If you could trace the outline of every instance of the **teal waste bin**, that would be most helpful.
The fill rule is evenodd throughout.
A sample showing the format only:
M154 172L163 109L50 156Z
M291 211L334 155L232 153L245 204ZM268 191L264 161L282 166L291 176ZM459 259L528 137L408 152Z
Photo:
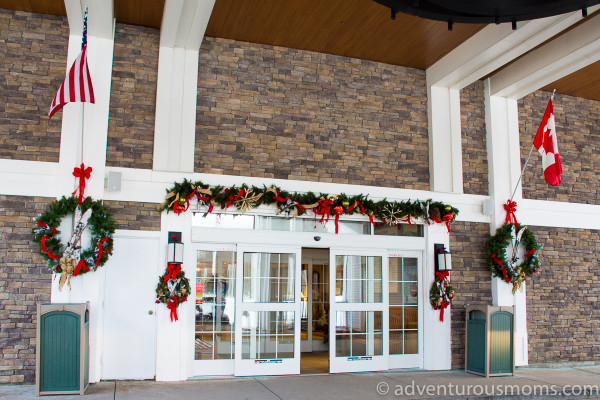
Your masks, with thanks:
M514 355L514 307L501 307L486 305L467 305L466 310L466 334L465 357L465 371L487 377L513 375L515 370Z
M37 309L36 381L36 396L44 395L75 394L83 395L88 386L89 380L89 302L84 304L38 304Z

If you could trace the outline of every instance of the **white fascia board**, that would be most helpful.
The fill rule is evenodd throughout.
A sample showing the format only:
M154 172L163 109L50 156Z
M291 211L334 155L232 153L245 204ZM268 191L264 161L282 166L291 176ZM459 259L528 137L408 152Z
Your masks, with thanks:
M344 184L262 178L212 174L169 172L125 168L107 167L107 171L121 172L121 192L105 192L104 199L118 201L133 201L153 203L163 203L166 193L166 189L170 188L174 182L179 182L186 178L193 181L201 181L206 184L228 186L245 184L258 187L275 185L290 192L339 193L345 193L349 195L368 194L370 199L375 200L387 199L400 201L405 200L426 200L430 199L447 203L452 205L461 211L456 220L476 222L490 223L490 217L483 214L483 203L490 197L481 195L470 195L451 193L440 193L428 191Z
M512 31L511 24L489 25L464 42L429 68L426 70L428 85L445 86L457 89L461 89L480 79L513 60L581 20L581 11L536 20L520 22L517 30ZM595 12L600 6L588 7L589 14Z
M518 203L519 213L519 223L526 225L549 227L558 227L580 229L592 229L596 230L600 229L600 205L582 204L540 200L524 199Z
M575 71L600 60L600 14L589 19L580 25L516 61L511 65L490 77L492 95L505 97L513 99L518 99L542 87Z
M41 162L5 159L0 159L0 194L4 195L27 196L46 197L55 198L58 194L57 189L59 164L50 162Z

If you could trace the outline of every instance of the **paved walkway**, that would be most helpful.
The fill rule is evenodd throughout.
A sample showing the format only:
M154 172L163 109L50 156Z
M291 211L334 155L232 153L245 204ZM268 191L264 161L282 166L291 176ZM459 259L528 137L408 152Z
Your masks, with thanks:
M129 399L158 400L181 399L240 400L244 399L259 400L304 400L337 399L343 400L384 399L427 399L431 398L454 399L546 399L568 398L573 399L600 399L600 366L589 367L548 369L520 368L514 377L485 378L458 371L434 372L414 371L320 375L242 378L202 378L181 382L127 381L107 381L89 385L85 398L103 400L122 400ZM35 385L2 385L0 389L0 399L14 400L35 399ZM78 399L80 396L53 396L49 399Z

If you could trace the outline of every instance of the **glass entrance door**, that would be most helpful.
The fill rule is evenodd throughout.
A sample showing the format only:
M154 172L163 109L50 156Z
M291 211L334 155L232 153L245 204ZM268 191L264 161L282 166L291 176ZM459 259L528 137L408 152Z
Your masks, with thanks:
M390 253L388 258L389 270L389 369L408 368L423 368L423 344L422 330L423 300L421 252L402 252L400 253Z
M352 251L340 249L330 249L330 280L331 284L330 297L330 373L387 370L389 346L387 333L389 328L388 301L388 286L383 284L388 281L388 263L387 252L369 251Z
M251 246L238 246L237 295L235 332L235 376L300 374L300 364L301 272L301 251L299 247Z

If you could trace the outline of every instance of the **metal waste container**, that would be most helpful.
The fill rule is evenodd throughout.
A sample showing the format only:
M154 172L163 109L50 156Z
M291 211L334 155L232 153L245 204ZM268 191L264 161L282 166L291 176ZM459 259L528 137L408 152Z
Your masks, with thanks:
M89 302L84 304L38 304L37 309L36 376L36 396L44 395L75 394L83 395L88 386L89 376Z
M466 328L465 371L487 377L513 375L515 370L514 355L514 307L505 307L485 305L466 305Z

